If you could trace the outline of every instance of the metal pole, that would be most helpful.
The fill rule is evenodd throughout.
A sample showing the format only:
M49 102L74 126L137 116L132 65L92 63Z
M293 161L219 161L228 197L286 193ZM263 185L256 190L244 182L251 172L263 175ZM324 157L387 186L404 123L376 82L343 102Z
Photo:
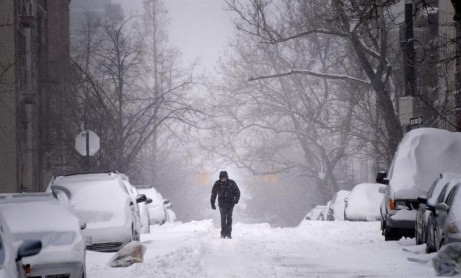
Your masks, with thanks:
M415 62L414 38L413 25L413 0L406 0L405 5L405 28L406 26L405 35L405 59L406 64L405 71L406 69L405 76L405 85L406 83L405 90L405 96L415 96L416 88Z
M85 170L87 173L90 169L90 162L89 145L89 133L90 132L86 131L86 149L85 166Z

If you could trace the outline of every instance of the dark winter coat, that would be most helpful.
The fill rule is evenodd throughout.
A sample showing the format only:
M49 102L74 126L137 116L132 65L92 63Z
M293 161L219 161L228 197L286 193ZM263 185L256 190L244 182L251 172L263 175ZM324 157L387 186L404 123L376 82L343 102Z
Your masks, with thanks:
M211 203L213 206L218 195L218 204L220 207L227 206L232 206L238 203L240 196L240 191L236 183L232 179L228 179L224 182L218 179L215 183L212 189L211 199Z

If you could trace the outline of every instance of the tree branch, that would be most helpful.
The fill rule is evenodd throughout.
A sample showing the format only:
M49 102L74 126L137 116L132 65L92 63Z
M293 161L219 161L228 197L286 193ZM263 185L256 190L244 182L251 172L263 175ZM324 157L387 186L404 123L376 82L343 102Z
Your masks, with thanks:
M369 85L370 85L370 82L365 80L344 75L340 75L326 74L314 72L307 70L299 70L293 69L289 71L284 73L254 77L250 77L247 81L253 81L272 78L288 76L295 74L302 74L322 78L334 80L344 80L358 82L362 84Z

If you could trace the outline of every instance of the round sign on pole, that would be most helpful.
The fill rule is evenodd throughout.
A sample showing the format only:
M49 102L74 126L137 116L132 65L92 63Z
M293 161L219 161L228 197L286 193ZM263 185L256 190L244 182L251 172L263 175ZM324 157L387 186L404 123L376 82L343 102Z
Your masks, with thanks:
M87 131L83 131L76 136L75 141L75 148L82 156L86 156L87 154L87 141L89 145L88 148L89 152L88 154L89 156L93 156L100 148L100 138L93 131L89 130ZM87 139L87 135L88 137L88 142Z

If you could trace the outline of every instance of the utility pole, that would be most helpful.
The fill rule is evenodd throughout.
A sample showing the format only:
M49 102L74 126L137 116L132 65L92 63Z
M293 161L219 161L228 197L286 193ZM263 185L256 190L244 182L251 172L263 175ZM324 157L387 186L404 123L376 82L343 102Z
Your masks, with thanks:
M400 121L404 130L408 131L411 129L410 122L411 118L415 116L418 108L416 96L416 83L415 60L416 56L415 53L414 44L413 13L413 0L405 0L404 12L405 16L405 20L404 24L400 26L399 40L402 51L404 70L404 93L403 97L399 98L398 108Z
M414 38L413 21L413 0L406 0L405 5L405 28L404 53L404 59L405 81L405 96L415 96L416 90L416 85L415 62Z

